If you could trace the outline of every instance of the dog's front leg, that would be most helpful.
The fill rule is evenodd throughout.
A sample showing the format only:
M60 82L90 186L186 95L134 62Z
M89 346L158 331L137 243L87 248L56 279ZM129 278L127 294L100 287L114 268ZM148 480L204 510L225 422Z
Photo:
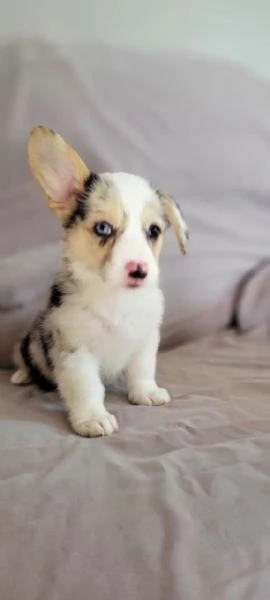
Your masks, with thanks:
M65 353L61 353L55 374L59 392L66 404L69 412L69 417L71 425L74 431L81 436L94 437L112 434L118 427L115 417L106 411L104 404L105 390L99 374L99 366L96 360L91 354L86 351L79 350L73 352Z
M158 387L155 379L156 365L156 361L159 342L159 334L156 330L148 339L144 341L142 345L135 354L127 368L126 373L126 377L128 389L128 396L131 403L151 406L152 405L160 405L168 403L170 401L170 397L166 389Z

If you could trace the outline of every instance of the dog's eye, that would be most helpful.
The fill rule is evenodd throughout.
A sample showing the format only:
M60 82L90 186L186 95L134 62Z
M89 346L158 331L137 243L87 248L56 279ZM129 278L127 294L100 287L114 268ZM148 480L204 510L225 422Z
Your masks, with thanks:
M155 224L152 224L148 229L146 232L148 240L154 240L158 239L159 235L161 234L161 230L159 226Z
M95 224L93 229L95 234L100 237L107 238L111 236L113 232L113 228L112 227L108 222L104 221L100 221Z

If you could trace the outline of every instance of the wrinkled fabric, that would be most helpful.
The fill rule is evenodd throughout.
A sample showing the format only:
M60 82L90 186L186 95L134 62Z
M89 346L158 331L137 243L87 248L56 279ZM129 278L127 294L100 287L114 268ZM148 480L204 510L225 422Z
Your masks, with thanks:
M81 439L69 430L65 414L55 394L42 394L31 387L16 388L9 385L9 372L2 372L0 379L0 538L1 542L0 563L1 597L14 600L74 600L123 598L133 600L150 597L162 600L266 600L269 596L270 572L270 530L269 509L270 487L270 456L269 349L266 344L228 333L160 354L158 371L159 381L170 390L173 400L169 406L154 408L130 406L120 394L109 394L108 405L119 421L120 432L107 439Z

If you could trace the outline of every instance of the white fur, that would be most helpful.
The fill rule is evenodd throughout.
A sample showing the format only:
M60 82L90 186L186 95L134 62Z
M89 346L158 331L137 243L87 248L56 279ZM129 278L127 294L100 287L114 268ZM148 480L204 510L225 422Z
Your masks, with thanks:
M153 197L153 191L147 181L140 177L124 173L106 173L102 176L114 184L121 196L121 201L128 218L128 226L115 246L112 257L106 269L106 280L117 286L121 284L125 275L124 268L124 264L129 261L144 262L148 263L149 272L145 285L149 286L156 283L158 278L158 266L142 229L141 216L144 207Z
M104 384L125 373L130 401L137 404L156 405L167 403L170 399L166 390L158 387L155 380L156 358L159 341L159 331L163 313L163 297L158 285L158 266L142 228L141 219L142 209L154 194L151 186L141 178L125 174L104 174L105 178L116 186L128 218L128 226L115 245L111 257L102 275L89 269L83 263L74 261L67 246L64 250L65 255L69 257L73 273L78 283L78 293L66 298L62 306L48 313L46 320L46 327L55 332L55 344L53 348L54 370L53 375L61 395L65 401L73 429L79 434L89 436L109 435L118 428L116 418L108 413L104 405L105 391ZM149 274L141 288L131 289L124 286L125 264L129 260L148 262ZM16 375L16 382L21 382L21 377Z
M168 396L164 397L163 390L159 394L155 379L156 356L159 338L158 332L162 314L163 302L159 290L128 290L106 294L106 284L102 293L86 294L88 305L86 310L83 296L75 311L73 306L64 306L57 318L57 326L63 331L67 331L67 343L71 341L77 350L71 354L56 348L55 362L57 371L57 379L60 393L64 397L69 410L72 427L79 433L92 435L112 432L116 427L116 422L110 423L114 426L110 432L106 424L108 414L104 406L105 391L103 383L113 382L121 373L126 372L130 400L139 404L160 404L169 400Z

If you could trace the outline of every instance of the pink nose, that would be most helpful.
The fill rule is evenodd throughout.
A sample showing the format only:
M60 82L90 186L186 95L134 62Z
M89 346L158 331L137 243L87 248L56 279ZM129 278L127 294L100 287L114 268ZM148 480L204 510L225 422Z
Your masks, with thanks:
M148 267L147 263L139 261L130 261L125 264L125 269L127 273L128 277L135 280L138 279L142 280L146 278L148 274Z

